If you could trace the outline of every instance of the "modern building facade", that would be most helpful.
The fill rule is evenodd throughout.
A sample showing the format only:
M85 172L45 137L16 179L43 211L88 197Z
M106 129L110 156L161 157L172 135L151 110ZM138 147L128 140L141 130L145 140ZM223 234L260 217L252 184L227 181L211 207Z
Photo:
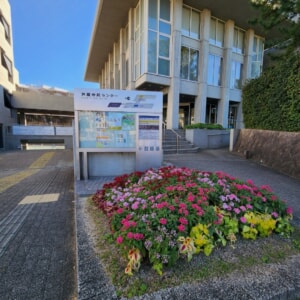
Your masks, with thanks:
M85 75L85 81L99 82L99 87L103 89L129 89L162 91L164 95L164 117L168 129L176 129L192 123L217 123L226 128L243 127L242 112L242 100L241 89L243 84L247 79L259 76L262 69L264 44L264 38L258 28L251 27L247 22L256 14L248 0L197 0L128 0L124 1L110 0L99 0L90 46Z

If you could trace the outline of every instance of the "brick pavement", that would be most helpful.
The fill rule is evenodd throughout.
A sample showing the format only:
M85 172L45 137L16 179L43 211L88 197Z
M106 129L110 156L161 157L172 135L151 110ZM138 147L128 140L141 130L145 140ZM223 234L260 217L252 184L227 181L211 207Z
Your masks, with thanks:
M0 153L0 208L0 299L75 299L77 291L76 282L76 255L74 209L74 180L72 151L18 151Z

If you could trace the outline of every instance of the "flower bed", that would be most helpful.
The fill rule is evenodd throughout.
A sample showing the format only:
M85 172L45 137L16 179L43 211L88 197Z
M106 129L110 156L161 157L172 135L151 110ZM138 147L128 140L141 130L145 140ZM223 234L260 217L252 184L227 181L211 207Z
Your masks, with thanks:
M173 265L180 256L186 256L189 261L193 256L202 252L206 255L210 254L217 245L233 244L239 237L253 240L260 236L266 237L273 233L289 236L293 229L290 223L292 216L292 210L272 192L268 186L257 187L249 179L246 183L221 172L203 172L186 168L164 167L157 170L149 170L145 172L137 172L117 177L110 183L106 184L93 196L93 200L97 205L108 217L112 236L129 261L125 270L126 274L131 275L140 268L142 260L149 261L158 273L162 275L163 265Z

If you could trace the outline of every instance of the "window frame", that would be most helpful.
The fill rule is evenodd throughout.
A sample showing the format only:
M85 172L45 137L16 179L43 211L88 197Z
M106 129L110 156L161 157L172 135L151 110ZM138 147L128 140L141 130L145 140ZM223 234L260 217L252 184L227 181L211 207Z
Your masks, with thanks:
M182 12L182 17L181 32L183 36L186 36L193 39L200 40L201 32L201 11L195 9L186 5L183 5ZM198 21L198 33L193 32L194 25L193 20L194 20L193 15L196 14L196 12L199 18ZM184 14L183 16L185 10L188 10L188 14L189 14L188 18L189 22L188 26L189 28L187 29L183 27L184 23L183 23L185 19Z

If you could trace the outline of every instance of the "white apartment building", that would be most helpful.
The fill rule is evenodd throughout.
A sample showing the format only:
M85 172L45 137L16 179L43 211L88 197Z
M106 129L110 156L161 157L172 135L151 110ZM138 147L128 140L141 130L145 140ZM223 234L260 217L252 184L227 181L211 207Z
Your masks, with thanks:
M14 66L13 43L11 23L11 12L10 5L8 0L0 0L0 56L1 61L0 66L0 85L10 92L14 91L16 85L19 81L19 74L17 70L16 70Z
M247 0L122 0L99 0L94 25L86 67L85 80L99 83L99 88L106 89L152 90L164 92L164 116L167 128L177 129L191 123L217 123L226 128L243 127L241 107L242 101L241 89L244 82L259 75L262 69L264 44L264 38L259 30L250 26L248 22L256 13Z
M15 116L11 109L11 93L16 89L16 85L19 81L19 76L18 72L14 67L13 44L12 32L11 23L11 12L10 5L8 0L0 0L0 150L4 149L5 145L4 137L5 135L5 129L6 125L12 125L15 120Z

